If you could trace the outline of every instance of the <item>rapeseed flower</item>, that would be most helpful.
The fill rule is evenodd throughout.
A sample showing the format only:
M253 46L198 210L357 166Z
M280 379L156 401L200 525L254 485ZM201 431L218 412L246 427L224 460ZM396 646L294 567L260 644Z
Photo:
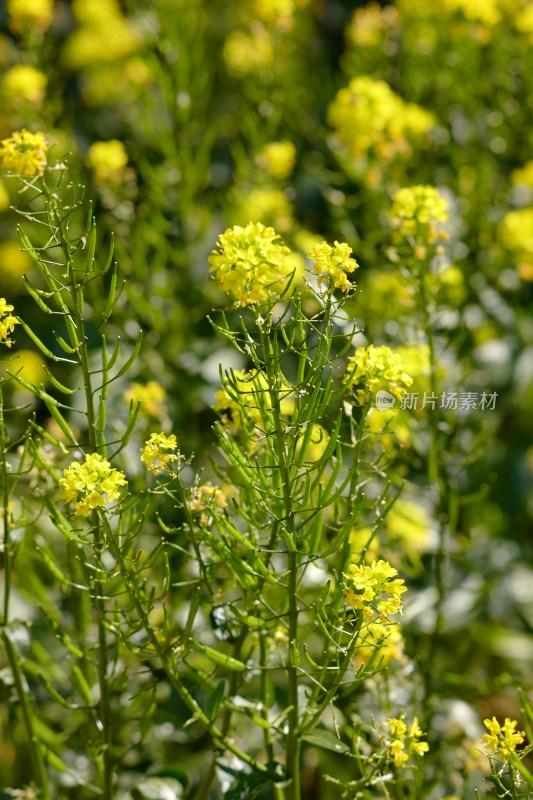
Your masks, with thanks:
M288 140L268 142L256 157L256 163L267 172L270 177L279 180L284 180L291 174L294 168L296 156L296 147Z
M250 222L246 227L236 226L227 230L221 234L217 243L219 250L215 250L209 258L211 269L222 290L235 297L238 306L244 306L254 303L265 303L279 298L287 285L290 272L290 264L287 260L291 250L278 242L279 236L272 227L266 227L261 223Z
M10 334L13 333L15 325L20 324L17 318L10 313L14 310L14 306L7 303L6 298L0 298L0 343L4 343L7 347L11 347L13 343L10 338Z
M133 403L134 406L140 403L140 413L155 419L162 419L166 414L166 409L164 404L166 392L163 386L156 381L152 380L145 384L133 383L123 396L126 403Z
M484 719L484 724L488 731L482 738L482 743L486 744L490 753L496 754L500 754L505 758L507 758L515 753L516 746L523 743L525 735L523 732L516 732L517 722L507 717L502 726L493 715L493 719Z
M249 32L235 30L228 35L223 46L223 57L229 72L239 79L248 75L256 73L270 66L274 59L274 49L268 32L261 26Z
M169 464L181 458L180 454L174 452L177 448L177 442L175 434L168 436L162 433L152 433L147 441L141 451L141 460L146 466L148 470L156 474L168 468Z
M347 587L346 600L355 610L360 610L366 621L374 620L377 611L379 623L388 624L390 615L402 612L401 596L406 590L403 579L396 578L398 571L386 561L380 559L369 565L361 565L354 563L349 564L349 572L344 575Z
M0 163L6 168L12 171L28 177L36 175L42 175L47 163L46 153L47 147L45 136L42 132L32 133L24 129L14 132L10 137L0 141Z
M362 405L368 400L369 393L374 394L381 389L387 391L400 400L403 390L409 388L413 382L412 377L405 371L405 367L401 357L387 346L376 346L371 344L366 347L357 348L354 355L349 357L347 370L344 380L347 387L354 392L357 402ZM355 388L359 386L363 388Z
M123 473L113 468L109 462L98 453L87 454L83 462L73 462L64 472L59 482L63 489L62 500L68 503L75 502L75 512L77 516L89 516L90 512L99 507L103 507L119 498L121 487L128 484Z
M449 219L449 205L447 199L439 193L436 187L425 185L400 188L394 195L390 215L392 226L398 231L401 236L412 236L419 240L432 244L439 238L445 238L445 233L441 230L440 226Z
M44 98L47 81L46 76L40 71L29 65L20 64L14 66L4 74L1 85L4 98L10 106L17 107L28 103L36 107L40 106Z
M33 31L44 32L49 26L51 22L53 13L53 0L7 0L7 9L9 17L8 23L11 30L15 33L21 33L26 27Z
M419 741L422 736L425 736L418 723L418 719L415 717L411 725L407 725L403 718L391 718L385 721L385 725L390 729L390 736L387 741L388 743L388 754L393 760L396 767L403 766L410 758L413 755L422 757L429 749L427 742Z
M352 251L348 244L335 241L333 247L324 241L320 244L315 245L309 253L309 257L313 262L313 270L319 277L319 282L328 293L332 292L334 288L339 288L345 292L352 286L345 273L351 273L359 267L355 259L351 257Z
M95 142L90 146L86 160L88 166L93 172L96 181L103 183L114 183L120 180L128 163L128 156L125 148L122 142L118 140Z
M212 521L212 517L209 512L214 509L220 510L227 507L227 497L223 490L216 487L208 481L207 483L195 486L192 490L190 499L187 503L187 507L190 513L195 514L199 514L199 522L203 527L207 527Z

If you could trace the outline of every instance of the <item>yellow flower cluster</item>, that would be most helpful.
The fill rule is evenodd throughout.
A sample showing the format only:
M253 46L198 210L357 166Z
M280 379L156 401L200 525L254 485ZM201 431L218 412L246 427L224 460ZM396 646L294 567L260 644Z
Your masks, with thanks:
M319 277L319 282L327 292L332 292L334 288L340 288L345 293L352 285L345 274L354 272L359 266L355 259L351 257L352 251L348 244L336 241L332 247L325 241L314 246L309 253L309 258L313 260L313 270Z
M433 243L438 238L445 238L445 234L439 230L439 225L449 220L449 208L448 201L438 191L435 187L426 185L400 188L393 196L390 216L392 226L403 236L412 236L425 243Z
M32 133L24 129L13 133L11 137L5 139L0 142L0 163L6 168L21 175L27 176L42 175L47 163L46 153L47 146L44 134L40 132Z
M413 379L406 371L402 358L387 346L376 346L371 344L366 347L357 348L354 355L349 357L347 370L344 381L349 390L355 389L355 396L358 403L362 405L367 401L370 393L374 394L381 389L387 391L400 400L403 391L412 385ZM354 389L361 384L364 388Z
M147 469L155 474L159 474L163 470L167 469L168 465L175 461L180 459L180 455L175 453L177 446L177 440L175 435L168 436L162 433L152 433L147 441L141 451L141 461L146 464Z
M91 511L99 507L103 507L117 499L120 493L120 487L128 484L123 473L114 469L108 461L99 454L93 453L86 456L84 462L73 462L64 472L59 482L63 489L62 500L66 502L75 502L75 515L86 517Z
M376 48L383 45L387 32L401 20L397 9L391 5L383 8L374 1L361 8L356 9L346 30L347 40L360 47L369 47Z
M283 191L275 188L259 186L248 190L239 189L235 193L235 199L232 217L236 222L244 218L256 223L260 222L285 233L293 227L294 223L292 205Z
M505 759L514 753L517 745L524 743L525 733L516 731L517 721L506 718L503 725L500 725L495 717L491 719L485 719L484 724L488 731L482 738L482 743L486 744L490 752L494 754L501 754Z
M344 575L347 587L346 600L353 609L362 611L363 619L372 622L377 611L379 623L386 624L390 621L389 616L402 611L402 603L401 596L406 590L403 579L396 578L398 571L386 561L380 559L369 565L362 565L351 563L349 567L349 572Z
M191 514L199 514L199 523L206 528L211 522L212 518L208 511L215 509L223 509L227 507L227 499L224 491L208 482L204 484L195 486L192 490L190 499L187 503L187 508Z
M505 246L510 250L533 256L533 207L526 207L507 213L501 222L499 231L500 239Z
M533 160L530 160L520 169L513 171L512 176L512 181L514 185L522 185L526 186L531 189L533 189Z
M9 305L4 298L0 298L0 343L3 342L7 347L11 347L13 343L9 337L14 330L15 325L19 324L19 321L11 313L14 309L13 305Z
M403 553L415 556L427 551L430 543L430 520L427 511L421 506L411 501L405 500L398 500L390 510L386 518L386 528L389 542L398 542Z
M290 253L288 248L277 241L279 237L273 228L265 226L261 223L249 223L246 227L236 226L221 234L217 243L219 250L213 252L209 259L211 270L223 291L235 297L238 306L244 306L254 303L265 303L279 298L286 287L291 270L290 262L286 261Z
M533 6L528 4L515 19L515 24L518 31L527 35L529 39L533 42Z
M133 383L130 389L124 393L124 399L126 403L133 403L134 406L140 403L140 412L155 419L162 419L166 412L164 404L166 392L163 386L156 381L147 381L145 385L138 383Z
M86 160L87 166L93 171L96 181L103 183L113 183L119 181L124 172L126 166L128 162L128 156L125 148L122 142L118 140L94 142L89 149Z
M443 8L451 12L460 11L466 19L483 23L484 25L493 26L499 23L501 19L501 12L499 8L498 0L443 0Z
M114 62L127 56L140 47L140 40L131 28L122 13L120 5L116 0L73 0L72 9L78 26L68 38L63 53L63 59L68 68L77 69L87 67L93 68L102 63Z
M236 30L230 33L225 41L223 49L223 57L229 72L239 79L248 75L256 73L270 66L274 58L274 52L271 40L267 31L263 27L258 27L249 32Z
M291 174L294 168L296 157L296 147L288 140L282 140L284 141L270 142L266 144L256 157L256 161L259 166L267 172L270 177L279 180L284 180Z
M366 625L362 630L360 639L361 643L357 649L355 660L357 664L368 664L377 651L377 655L373 663L377 666L384 667L388 666L392 660L400 661L403 657L403 648L404 642L403 637L398 625L388 626L379 623L371 622Z
M421 729L418 723L418 719L415 717L411 725L407 726L403 718L390 718L385 723L390 731L390 738L388 742L388 751L393 760L396 767L402 766L409 760L412 755L423 756L429 749L427 742L418 741L421 737L426 735Z
M376 157L381 163L388 163L397 157L408 159L412 153L411 143L419 142L435 124L434 116L417 105L405 103L402 98L395 94L387 83L365 76L353 78L348 86L340 90L329 108L328 115L328 122L335 131L336 137L346 150L348 156L355 159L372 156Z
M53 8L53 0L8 0L7 5L7 9L9 16L9 26L12 31L16 33L21 33L26 27L33 31L43 32L48 28L52 20Z
M31 66L20 64L13 67L5 73L2 79L2 93L5 100L10 106L17 107L24 105L28 103L36 107L40 106L43 100L47 83L47 78L43 73Z

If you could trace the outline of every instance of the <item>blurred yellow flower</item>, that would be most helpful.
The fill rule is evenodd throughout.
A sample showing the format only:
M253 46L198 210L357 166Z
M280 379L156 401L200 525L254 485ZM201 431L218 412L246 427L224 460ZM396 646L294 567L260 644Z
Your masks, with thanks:
M320 424L312 423L305 433L298 437L295 449L295 456L305 464L311 464L317 462L324 454L328 446L330 439L328 432Z
M533 256L533 206L512 211L507 213L500 224L499 231L500 241L510 250L526 253Z
M34 31L43 32L48 28L52 20L53 10L53 0L7 0L7 9L9 17L8 22L9 28L15 33L20 33L26 28Z
M44 98L47 81L46 76L38 70L28 65L24 65L20 64L13 67L5 73L2 78L1 89L4 100L11 106L15 108L28 104L38 107L40 106Z
M27 381L38 387L42 384L46 384L48 380L44 367L42 354L35 351L25 350L18 350L14 356L11 369L15 373ZM17 390L23 393L28 391L21 384Z
M166 409L164 404L166 392L163 386L156 381L151 380L145 384L133 383L130 389L126 390L123 396L126 403L140 404L140 413L152 418L160 420L166 415Z
M43 133L32 133L24 129L15 132L8 138L0 141L0 163L6 168L21 175L30 177L36 175L42 175L47 163L46 152L48 147Z
M402 236L408 237L412 236L418 241L425 243L434 243L437 238L443 238L444 234L440 226L449 219L449 204L445 197L441 195L435 187L424 185L400 188L393 196L390 214L392 227Z
M347 87L341 89L329 107L328 114L328 122L335 132L336 138L346 150L347 155L355 160L371 156L386 164L397 157L408 159L412 153L412 144L421 140L436 123L432 114L413 104L408 104L383 81L366 76L354 77Z
M530 160L520 169L512 171L512 183L515 185L524 185L532 189L533 189L533 160Z
M2 212L9 208L10 202L10 198L7 190L3 181L0 180L0 212Z
M122 14L120 6L116 0L75 0L73 4L73 13L79 25L68 38L62 54L65 65L71 69L93 68L101 63L113 63L131 54L140 47L141 41Z
M347 40L360 47L378 47L382 45L389 29L400 22L400 16L397 9L390 5L383 8L374 1L360 8L356 9L346 29Z
M125 148L122 142L118 140L112 140L108 141L102 141L93 143L89 149L86 160L87 166L93 171L96 181L103 183L114 183L120 180L128 162L128 156Z
M430 520L427 511L421 506L411 501L398 499L385 518L385 525L389 542L392 544L396 543L403 553L416 556L426 552L430 544Z
M272 64L274 57L274 50L268 32L263 29L255 29L249 32L235 31L229 34L225 41L223 49L223 57L229 72L238 78L256 73Z
M387 626L379 623L371 622L362 628L360 638L361 643L357 648L355 658L356 665L369 664L370 659L374 656L374 665L382 668L388 666L392 660L400 661L403 656L403 637L398 625Z
M501 19L501 13L498 4L498 0L443 0L443 7L452 12L459 11L468 19L472 21L478 21L489 26L493 26L499 23Z
M267 143L258 154L255 162L273 178L279 180L286 179L292 172L294 168L296 156L296 147L288 140Z
M234 206L229 221L235 221L247 219L251 222L262 223L284 233L290 230L294 224L292 205L282 190L268 187L257 187L250 190L238 189L235 195Z

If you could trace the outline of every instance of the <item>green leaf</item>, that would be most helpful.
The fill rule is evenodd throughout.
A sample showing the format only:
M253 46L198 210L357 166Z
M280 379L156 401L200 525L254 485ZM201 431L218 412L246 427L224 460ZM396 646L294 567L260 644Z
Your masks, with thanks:
M159 777L148 777L141 780L136 786L132 788L130 793L133 800L177 800L183 796L183 787L180 781L172 778L163 779Z
M350 752L350 748L333 734L325 729L316 729L311 733L302 736L302 740L317 747L329 750L343 755Z
M217 715L225 693L225 680L220 680L214 691L209 698L206 705L206 714L210 721L214 721Z

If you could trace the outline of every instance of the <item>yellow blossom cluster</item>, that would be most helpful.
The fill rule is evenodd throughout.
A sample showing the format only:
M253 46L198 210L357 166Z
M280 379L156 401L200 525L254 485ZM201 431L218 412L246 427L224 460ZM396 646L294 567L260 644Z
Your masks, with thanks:
M414 755L422 757L429 749L427 742L419 741L421 737L426 735L421 729L418 723L418 719L415 717L411 725L407 725L403 718L391 718L385 721L385 725L389 728L390 734L388 741L388 753L393 760L396 767L403 766Z
M403 579L397 579L398 571L386 561L380 559L369 565L361 565L353 563L349 564L349 572L344 575L346 583L346 599L349 605L356 610L361 611L365 621L374 621L376 612L379 623L386 624L390 621L389 616L402 611L402 603L401 596L406 590Z
M526 162L522 168L513 171L512 176L512 183L515 185L524 185L533 190L533 160L530 161Z
M239 188L234 194L233 212L231 221L237 221L246 218L251 222L265 224L285 233L293 227L294 223L292 205L286 195L281 189L263 186L259 186L249 189Z
M208 481L205 484L197 485L192 489L190 498L186 505L191 514L199 514L199 523L206 528L211 522L212 518L208 511L215 509L223 509L227 507L227 497L223 490L216 487Z
M374 1L363 7L356 9L346 30L346 36L348 41L360 47L377 47L382 46L388 31L400 22L400 16L397 9L390 4L384 8Z
M10 334L13 333L15 325L19 324L19 321L11 313L14 309L13 305L8 304L5 298L0 298L0 343L3 342L7 347L11 347L13 343L10 338Z
M89 148L86 160L87 166L93 171L96 181L103 183L114 183L120 180L128 162L128 156L125 148L122 142L118 140L94 142Z
M259 26L249 31L235 30L228 35L223 46L223 56L228 72L238 78L242 78L248 75L256 73L270 66L274 58L274 50L268 31Z
M336 137L351 158L358 159L373 156L382 163L388 163L397 157L408 159L412 153L412 145L421 141L435 124L434 116L417 105L407 103L393 91L386 82L366 76L352 78L348 86L340 90L328 110L328 122L335 132Z
M413 382L412 377L405 371L405 367L400 355L386 346L376 346L371 344L366 347L358 347L353 356L349 357L347 369L344 381L349 390L353 390L358 403L362 405L368 400L369 393L374 394L378 391L383 390L387 391L400 400L403 390L409 388ZM360 384L362 388L357 388Z
M265 303L279 298L287 285L291 270L291 262L286 260L290 253L289 249L278 242L279 237L273 228L265 226L261 223L250 222L246 227L236 226L221 234L217 243L218 251L214 251L209 258L211 269L222 290L234 297L238 306L245 306L254 303Z
M393 196L390 216L392 226L403 236L412 236L419 241L432 244L438 238L445 238L445 234L438 227L449 219L449 205L447 199L439 193L435 187L427 185L400 188Z
M63 488L62 500L68 503L74 501L76 515L85 517L89 515L91 511L99 507L105 507L107 503L111 503L119 497L121 487L128 484L123 473L113 468L109 462L98 453L87 454L83 462L76 461L64 470L63 477L58 481Z
M492 719L485 719L484 724L488 731L482 738L482 743L488 746L489 753L498 754L506 758L515 753L516 747L524 742L525 734L516 730L518 722L507 717L502 726L494 716Z
M9 15L9 19L8 23L11 30L15 33L20 33L26 28L33 31L43 32L48 28L51 22L53 13L53 0L7 0L7 10Z
M166 413L166 409L164 403L166 395L166 391L162 385L156 381L152 380L145 384L133 383L123 396L126 403L133 403L134 406L140 403L140 412L155 419L162 419Z
M345 292L352 286L346 275L356 270L359 266L355 259L351 257L352 251L348 244L335 241L333 247L325 241L314 246L308 256L313 262L313 270L319 277L319 282L327 292L332 292L334 288L339 288Z
M420 505L411 501L399 499L387 514L385 522L388 538L391 543L398 543L402 552L411 556L419 555L427 551L430 543L430 520L427 511Z
M168 468L169 464L180 459L179 453L175 453L177 446L177 440L175 435L167 435L161 432L151 434L141 451L141 460L146 466L148 470L156 474Z
M40 71L29 65L20 64L14 66L3 75L1 86L3 98L9 106L17 108L26 104L30 104L36 107L40 106L44 98L47 81L46 76Z
M500 240L504 245L508 249L519 253L530 259L533 259L533 207L525 207L507 213L500 224L499 233Z
M256 163L267 172L270 177L279 180L284 180L291 174L294 168L296 157L296 147L288 140L268 142L256 156Z
M451 12L460 11L466 19L480 22L488 26L495 26L501 19L501 13L498 0L443 0L443 8Z
M24 129L14 132L10 137L0 141L0 164L13 172L29 177L36 175L42 175L47 163L46 153L47 146L44 134L40 132L32 133Z
M404 640L398 625L387 626L377 622L370 622L361 629L360 640L354 661L359 665L368 664L374 656L373 662L376 666L387 667L393 660L400 661L403 657Z

